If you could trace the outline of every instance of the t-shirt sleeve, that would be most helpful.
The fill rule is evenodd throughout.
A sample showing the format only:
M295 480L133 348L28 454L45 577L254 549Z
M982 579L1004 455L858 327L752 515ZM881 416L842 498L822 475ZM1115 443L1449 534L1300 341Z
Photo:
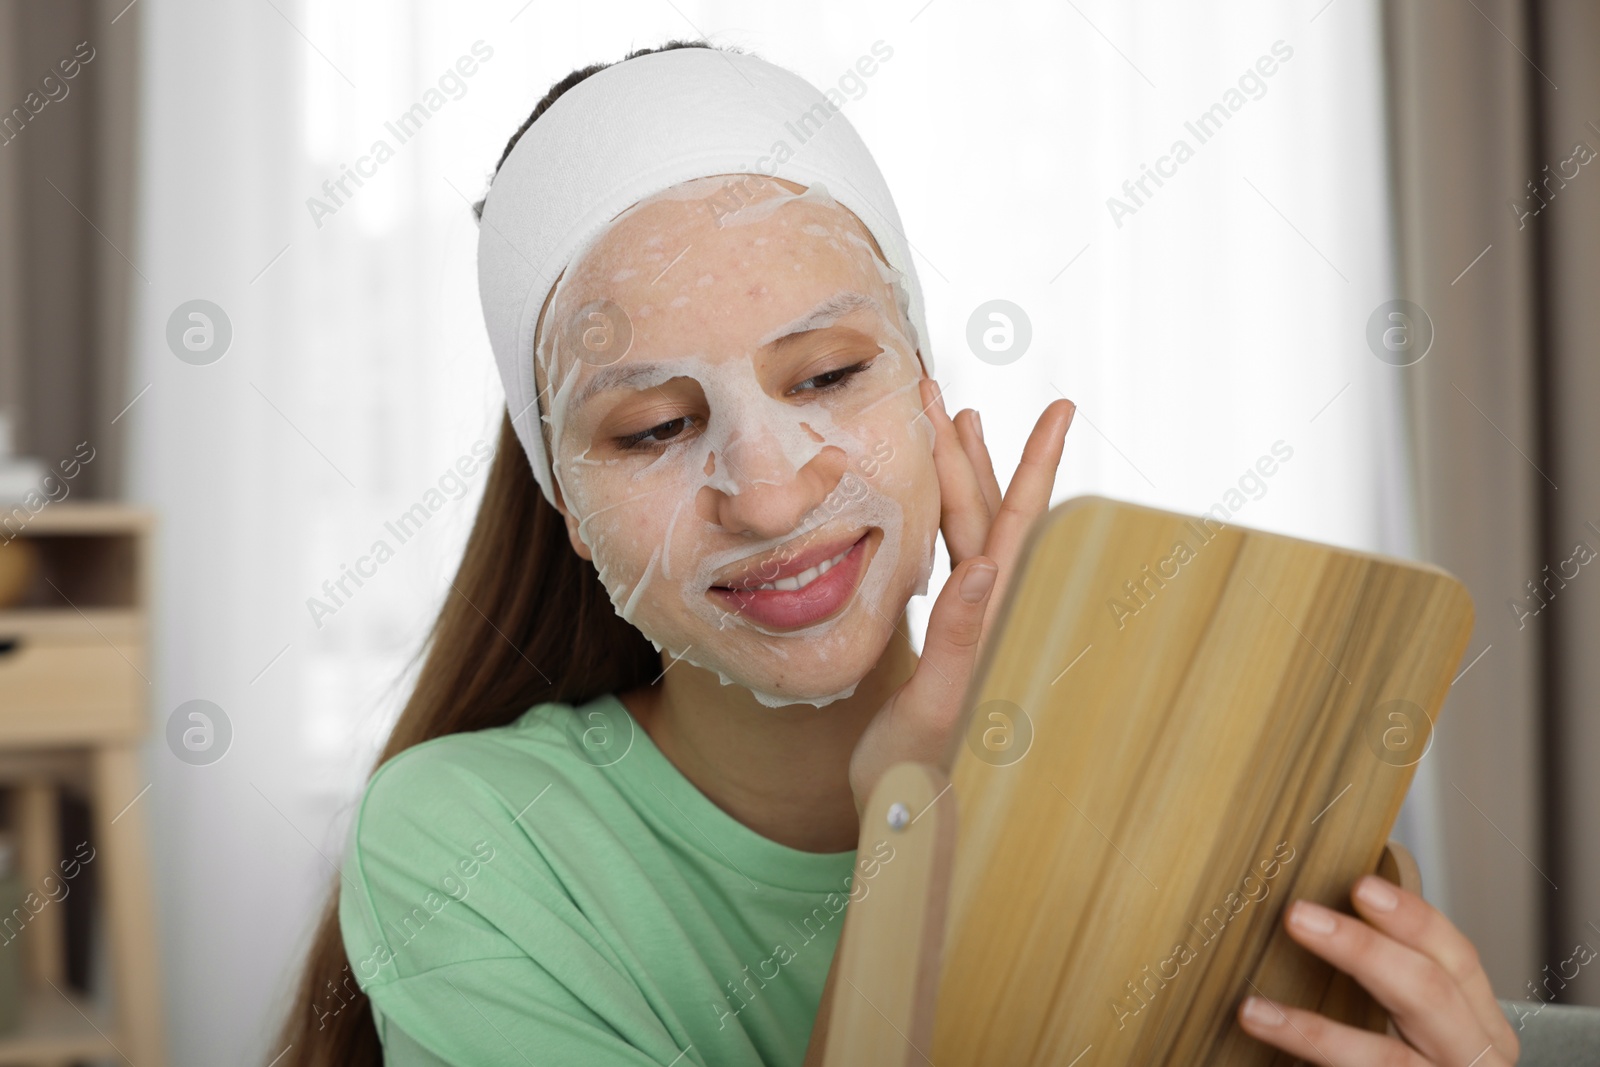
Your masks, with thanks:
M430 743L409 750L382 766L370 781L355 818L341 881L339 921L352 973L369 1000L390 1067L581 1063L604 1067L685 1067L702 1062L696 1049L674 1036L562 886L538 846L537 819L560 817L561 775L528 776L528 797L506 797L475 766L471 741L456 744ZM553 795L527 811L535 794L546 787Z

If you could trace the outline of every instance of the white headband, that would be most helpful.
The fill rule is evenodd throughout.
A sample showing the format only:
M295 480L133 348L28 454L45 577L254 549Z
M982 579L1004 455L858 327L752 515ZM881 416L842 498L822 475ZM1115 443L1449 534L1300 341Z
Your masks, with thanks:
M534 379L533 340L539 314L558 274L597 238L616 215L648 196L690 179L726 173L755 173L808 185L819 184L866 225L909 294L908 316L926 373L932 375L921 291L899 216L882 174L856 130L822 92L796 74L757 57L710 48L688 47L650 54L612 64L568 89L522 134L494 178L481 215L478 255L479 288L487 327L515 430L546 499L555 504L551 465L545 451Z

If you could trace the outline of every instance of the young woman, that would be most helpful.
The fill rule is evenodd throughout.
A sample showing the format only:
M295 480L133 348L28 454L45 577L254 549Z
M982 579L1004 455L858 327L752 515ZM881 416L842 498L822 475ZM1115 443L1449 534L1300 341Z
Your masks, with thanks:
M286 1027L284 1064L800 1064L827 1026L820 1013L853 879L870 877L873 858L856 856L859 813L879 776L896 761L938 760L1029 524L1046 510L1074 405L1048 404L1003 495L973 409L949 417L929 370L917 288L895 228L844 205L873 203L847 173L827 186L715 167L624 204L519 314L514 293L507 343L487 309L510 400L482 505L416 684L357 809L349 852ZM1358 920L1303 901L1287 911L1290 935L1364 984L1391 1012L1405 1041L1353 1030L1301 1009L1248 999L1238 1017L1249 1034L1316 1063L1512 1064L1518 1047L1469 942L1426 902L1369 877L1353 890ZM531 202L506 160L561 95L605 68L597 64L558 82L509 143L480 216L486 240L516 245ZM630 54L619 68L712 83L734 54L679 41ZM943 535L954 569L935 600L921 657L910 646L904 606L927 587L937 535ZM480 256L486 299L515 259ZM736 74L764 77L769 66L739 53ZM588 121L575 103L545 123ZM529 357L507 370L506 345ZM669 136L651 151L680 151Z

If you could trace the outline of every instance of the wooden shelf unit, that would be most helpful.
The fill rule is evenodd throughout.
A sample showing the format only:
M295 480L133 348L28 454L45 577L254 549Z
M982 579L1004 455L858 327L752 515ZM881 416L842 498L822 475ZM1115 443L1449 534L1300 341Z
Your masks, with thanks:
M164 1021L146 821L147 803L135 803L147 785L138 750L150 727L151 687L148 659L153 517L146 511L112 503L50 502L20 527L0 528L0 554L16 536L38 549L39 567L18 603L0 608L0 786L12 793L12 827L25 891L40 892L46 876L62 877L57 794L68 790L89 800L99 905L94 924L105 940L107 973L94 980L116 1006L110 1013L69 987L66 978L64 907L51 903L34 915L16 937L25 958L26 984L19 1027L0 1036L0 1064L58 1065L86 1059L124 1059L144 1067L165 1063Z

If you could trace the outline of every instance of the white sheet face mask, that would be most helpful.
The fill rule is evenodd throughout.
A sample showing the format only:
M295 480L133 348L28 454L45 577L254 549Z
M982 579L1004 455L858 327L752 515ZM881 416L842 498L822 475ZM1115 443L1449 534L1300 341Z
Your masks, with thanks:
M926 594L940 515L931 423L921 408L919 366L899 275L878 258L859 223L818 184L800 193L757 175L725 175L688 181L633 205L573 260L558 282L541 322L537 369L556 482L617 611L660 649L747 688L766 706L802 703L822 706L850 695L881 656L910 596ZM818 575L781 579L820 550L836 561Z

